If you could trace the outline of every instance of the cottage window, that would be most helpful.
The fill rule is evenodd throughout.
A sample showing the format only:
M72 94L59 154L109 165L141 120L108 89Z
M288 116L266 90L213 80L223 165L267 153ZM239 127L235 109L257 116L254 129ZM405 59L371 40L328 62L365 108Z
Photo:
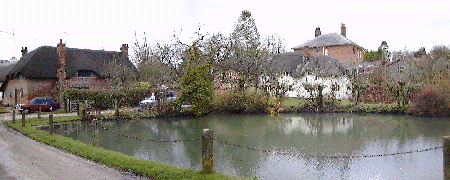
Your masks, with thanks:
M354 46L353 48L353 56L357 55L356 54L356 51Z
M324 55L328 55L328 49L325 49L324 51Z
M11 89L9 92L10 96L11 99L13 97L13 93Z
M24 96L24 91L22 87L20 90L20 98L23 98Z
M78 70L78 77L92 77L92 75L91 71L80 70L79 72Z

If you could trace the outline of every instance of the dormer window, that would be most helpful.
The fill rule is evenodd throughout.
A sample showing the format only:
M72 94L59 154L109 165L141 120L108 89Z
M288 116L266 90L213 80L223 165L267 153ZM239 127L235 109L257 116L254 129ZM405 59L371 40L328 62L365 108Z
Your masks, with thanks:
M79 71L78 72L78 77L92 77L92 72L91 71L81 70Z

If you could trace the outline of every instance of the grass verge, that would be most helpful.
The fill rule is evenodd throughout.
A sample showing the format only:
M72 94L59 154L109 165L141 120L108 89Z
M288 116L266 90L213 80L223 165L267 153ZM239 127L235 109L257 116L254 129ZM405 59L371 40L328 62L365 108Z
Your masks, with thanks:
M37 130L31 126L34 125L43 125L48 124L48 118L34 118L32 119L26 120L26 126L22 128L20 120L14 123L11 121L5 121L4 124L12 128L33 139L41 142L80 156L85 158L108 166L114 168L135 173L156 179L245 179L240 177L234 177L219 173L216 172L208 173L200 171L195 172L191 169L168 165L153 161L140 159L117 152L103 149L104 148L93 145L87 145L80 141L58 135L50 135L47 131ZM54 122L58 122L75 121L81 119L77 116L67 116L65 117L59 116L54 117Z

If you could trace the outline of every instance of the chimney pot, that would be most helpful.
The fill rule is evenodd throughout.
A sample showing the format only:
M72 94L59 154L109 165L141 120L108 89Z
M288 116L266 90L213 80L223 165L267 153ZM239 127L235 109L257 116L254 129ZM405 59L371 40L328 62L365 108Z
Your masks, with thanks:
M320 27L317 27L315 31L315 37L317 37L321 35L321 32Z
M122 44L122 47L120 49L122 53L123 51L125 58L128 58L128 48L129 50L128 44Z
M22 51L22 57L28 52L27 47L22 47L21 53Z
M341 35L345 37L346 37L346 28L344 23L341 23Z

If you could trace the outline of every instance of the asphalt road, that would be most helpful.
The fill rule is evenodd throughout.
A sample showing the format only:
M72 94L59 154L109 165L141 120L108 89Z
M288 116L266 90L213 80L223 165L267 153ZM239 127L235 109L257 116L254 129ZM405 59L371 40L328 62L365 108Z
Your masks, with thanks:
M0 117L0 179L10 180L19 179L29 179L36 180L41 179L50 180L48 179L57 180L62 179L67 180L71 179L75 180L108 179L117 180L130 179L149 179L144 177L136 176L132 174L107 167L106 166L89 161L80 157L30 139L18 132L8 127L4 126L2 122L6 120L11 120L11 114L2 114ZM36 116L34 115L26 115L29 116Z

